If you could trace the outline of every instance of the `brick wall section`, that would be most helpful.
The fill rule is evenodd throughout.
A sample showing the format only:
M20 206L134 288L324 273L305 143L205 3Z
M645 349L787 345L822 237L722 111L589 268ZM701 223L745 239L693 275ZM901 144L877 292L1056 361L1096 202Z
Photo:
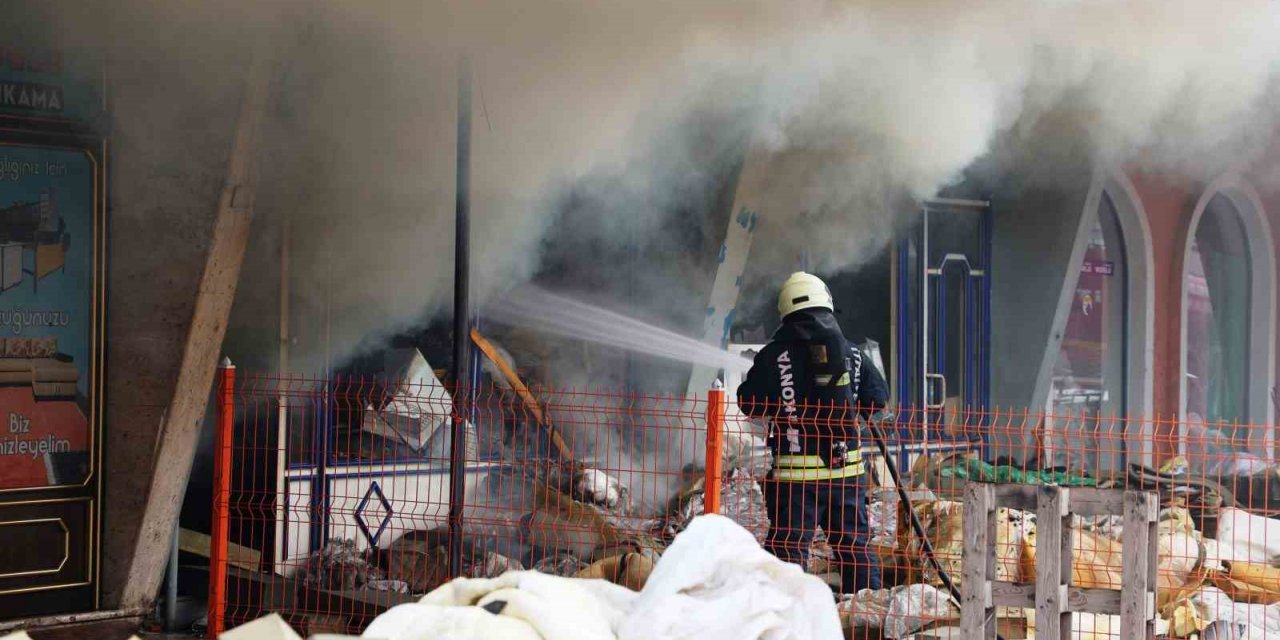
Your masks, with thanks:
M1202 186L1177 182L1162 176L1133 172L1130 176L1147 217L1152 236L1154 292L1153 408L1159 420L1156 425L1155 464L1177 453L1176 420L1179 403L1179 379L1181 368L1181 301L1184 252L1190 220Z

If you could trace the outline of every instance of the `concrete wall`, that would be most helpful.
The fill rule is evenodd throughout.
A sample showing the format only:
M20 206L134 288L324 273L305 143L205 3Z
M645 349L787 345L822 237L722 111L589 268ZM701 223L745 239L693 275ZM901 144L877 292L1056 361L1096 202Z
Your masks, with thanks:
M157 466L155 455L162 418L172 397L196 296L197 284L205 263L219 190L222 186L247 55L241 48L227 46L234 32L216 20L226 8L209 6L205 13L194 11L180 24L158 4L130 14L122 6L40 0L17 0L7 5L0 40L35 41L64 51L72 68L82 63L81 54L106 57L106 116L96 125L107 139L107 273L106 364L103 439L101 569L102 609L116 608L134 549L149 485Z
M102 604L105 609L118 606L139 530L153 471L162 418L171 400L210 238L219 189L223 179L239 93L239 77L231 74L217 80L220 90L210 92L207 87L183 94L179 68L192 63L175 49L172 59L152 61L151 71L160 77L139 78L127 68L110 75L114 127L109 165L109 244L106 395L104 437L104 514L102 545ZM207 98L214 94L213 103L202 103L194 97Z

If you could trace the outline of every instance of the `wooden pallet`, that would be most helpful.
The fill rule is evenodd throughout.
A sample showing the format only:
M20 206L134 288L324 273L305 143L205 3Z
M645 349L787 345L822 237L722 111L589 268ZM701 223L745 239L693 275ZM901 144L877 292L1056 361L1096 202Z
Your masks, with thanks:
M1157 551L1157 496L1150 492L1095 488L1022 485L998 485L970 482L965 488L963 513L965 534L962 565L961 637L967 640L992 640L996 637L995 610L999 606L1036 609L1036 636L1043 640L1071 640L1071 612L1120 615L1120 638L1154 638ZM1121 590L1071 587L1072 561L1070 514L1085 516L1116 515L1123 517L1122 563L1125 580ZM1036 584L1017 584L995 580L996 570L996 511L1002 507L1037 512Z

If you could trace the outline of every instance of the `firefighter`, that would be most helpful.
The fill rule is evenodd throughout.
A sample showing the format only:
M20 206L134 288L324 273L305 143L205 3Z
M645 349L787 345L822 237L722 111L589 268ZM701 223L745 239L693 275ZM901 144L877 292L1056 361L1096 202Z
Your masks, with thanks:
M798 272L791 275L780 291L778 309L783 321L766 346L755 357L751 368L736 394L743 413L770 422L768 441L774 457L774 466L763 488L771 525L766 547L782 560L804 565L817 526L823 527L839 564L843 591L850 594L864 588L880 589L880 563L869 550L866 467L861 455L856 417L868 418L887 404L887 386L878 369L845 339L835 318L833 300L826 283L814 275Z

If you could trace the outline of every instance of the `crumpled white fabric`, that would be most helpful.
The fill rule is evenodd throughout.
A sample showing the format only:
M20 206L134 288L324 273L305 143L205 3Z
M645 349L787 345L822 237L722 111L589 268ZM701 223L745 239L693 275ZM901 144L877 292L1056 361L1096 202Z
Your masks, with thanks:
M616 640L614 630L636 596L635 592L602 580L576 580L529 571L507 572L495 579L456 579L427 594L419 602L400 605L377 617L361 637L385 640L475 640L498 638L516 640ZM492 611L484 609L492 604Z
M826 584L763 550L750 533L726 517L710 515L697 517L664 553L640 594L605 581L565 578L530 571L510 572L494 579L455 579L416 602L397 606L377 617L361 637L395 640L628 640L841 640L842 632L835 604Z
M619 631L619 640L841 640L842 630L831 591L821 579L805 574L798 566L780 561L761 547L751 534L728 518L706 514L694 519L686 530L679 535L663 555Z
M382 640L478 640L484 638L502 638L506 640L542 640L542 636L527 622L514 618L493 614L479 607L426 605L418 603L397 605L378 616L361 637Z

